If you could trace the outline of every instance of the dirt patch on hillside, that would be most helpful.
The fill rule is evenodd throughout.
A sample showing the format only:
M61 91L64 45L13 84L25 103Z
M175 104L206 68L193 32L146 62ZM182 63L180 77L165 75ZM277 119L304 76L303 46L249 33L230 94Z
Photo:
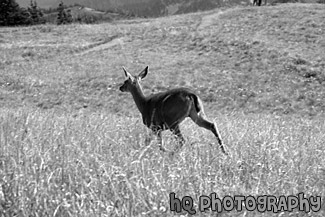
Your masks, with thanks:
M123 38L114 37L113 39L107 42L103 41L105 42L96 43L86 46L88 47L75 55L84 55L92 52L96 52L104 50L120 44L123 43Z
M211 24L215 23L217 19L218 19L220 15L224 13L224 11L220 11L220 12L207 15L203 17L202 18L201 22L197 29L198 31L203 30L203 29L208 27L212 25Z

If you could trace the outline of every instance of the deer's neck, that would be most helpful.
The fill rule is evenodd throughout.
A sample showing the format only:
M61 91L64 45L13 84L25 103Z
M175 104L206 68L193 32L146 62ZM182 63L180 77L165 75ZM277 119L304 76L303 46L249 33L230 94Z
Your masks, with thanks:
M146 98L143 93L141 86L137 87L135 87L131 92L131 93L136 104L138 108L142 115L144 113L147 100L146 99Z

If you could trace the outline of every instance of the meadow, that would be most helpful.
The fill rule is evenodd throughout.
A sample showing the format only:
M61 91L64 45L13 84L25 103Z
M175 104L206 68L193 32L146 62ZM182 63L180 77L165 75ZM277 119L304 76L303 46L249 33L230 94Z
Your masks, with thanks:
M30 27L0 28L0 212L1 216L183 216L189 215L185 210L178 214L170 211L169 194L173 191L178 198L192 196L196 211L200 195L209 195L214 192L220 197L239 195L250 196L269 195L280 196L296 195L302 191L306 197L319 196L322 200L321 209L317 212L306 213L295 208L292 212L272 212L244 211L197 212L196 216L325 216L325 210L325 123L324 119L325 103L325 6L313 4L285 4L269 7L248 7L222 8L211 11L151 19L139 19L92 25L75 24L65 26L43 25ZM124 80L122 65L135 74L142 69L149 64L149 74L143 82L144 92L148 94L179 86L192 87L202 99L208 117L216 122L230 156L223 155L211 133L186 120L180 127L187 141L181 150L173 155L160 151L155 140L147 147L144 142L149 132L144 125L130 94L120 93L118 87ZM169 132L164 132L164 145L170 150L178 144Z

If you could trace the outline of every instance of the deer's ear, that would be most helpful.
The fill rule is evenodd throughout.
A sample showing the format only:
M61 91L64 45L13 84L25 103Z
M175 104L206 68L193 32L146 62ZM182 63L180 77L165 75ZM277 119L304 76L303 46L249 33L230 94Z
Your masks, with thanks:
M128 72L127 71L124 67L122 67L124 72L127 79L132 79L132 75Z
M145 78L148 73L148 65L143 71L139 73L138 77L142 80L144 78Z

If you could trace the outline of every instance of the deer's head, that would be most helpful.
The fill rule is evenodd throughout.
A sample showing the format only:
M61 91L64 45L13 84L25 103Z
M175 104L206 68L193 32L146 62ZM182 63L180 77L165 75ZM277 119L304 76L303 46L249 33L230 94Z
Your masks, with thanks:
M148 65L146 68L139 73L139 75L135 76L133 76L123 67L124 74L125 72L126 79L123 84L119 89L123 92L130 92L135 88L141 88L140 85L140 81L144 78L145 78L148 72Z

